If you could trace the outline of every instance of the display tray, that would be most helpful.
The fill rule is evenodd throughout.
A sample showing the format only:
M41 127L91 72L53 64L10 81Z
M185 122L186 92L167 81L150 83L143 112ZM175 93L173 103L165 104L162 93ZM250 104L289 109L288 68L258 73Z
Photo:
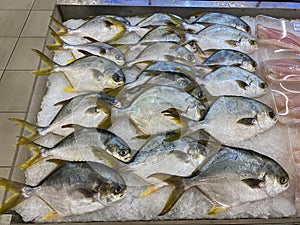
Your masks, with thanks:
M299 18L300 12L300 3L281 3L273 4L266 2L237 2L230 4L225 2L219 1L212 2L208 1L164 1L163 4L158 1L125 1L94 1L84 0L80 1L58 0L53 15L56 18L60 21L65 21L69 19L84 18L91 16L111 14L122 16L132 16L149 13L160 12L173 13L183 17L196 12L205 12L214 11L231 13L237 16L253 16L261 15L272 16L278 18L295 19ZM164 225L169 224L300 224L300 218L296 215L289 218L253 219L215 219L177 220L136 221L100 222L88 222L88 224L124 224L151 224L156 225L160 224ZM47 77L38 77L35 86L32 102L28 113L29 117L29 121L35 121L41 105L43 98L47 91ZM13 214L11 224L19 225L23 225L19 216ZM82 223L75 222L65 223L58 223L60 224L81 225ZM52 38L49 37L47 43L53 42ZM49 225L59 224L50 222ZM31 223L34 224L44 224L42 223ZM45 53L48 50L43 49ZM50 56L52 53L48 52Z

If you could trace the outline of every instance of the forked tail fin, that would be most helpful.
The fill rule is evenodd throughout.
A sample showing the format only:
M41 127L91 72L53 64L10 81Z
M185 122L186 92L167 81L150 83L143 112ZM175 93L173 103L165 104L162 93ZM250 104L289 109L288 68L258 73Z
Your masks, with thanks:
M58 67L59 65L52 60L43 53L38 50L34 49L31 50L36 53L41 59L45 64L47 67L32 71L32 75L33 74L37 76L49 75L50 74L55 73L54 68Z
M150 174L149 178L152 177L158 179L175 187L170 194L162 210L159 214L159 216L160 216L164 215L170 211L183 194L186 190L185 189L184 181L184 177L180 176L178 176L162 173L156 173L151 175ZM141 196L145 196L153 192L145 193L145 192L141 194ZM146 190L151 190L154 188L152 186L151 188Z
M51 15L51 20L59 29L56 33L60 36L66 35L67 33L67 28L60 22L55 18L52 16Z
M31 158L25 162L18 166L21 169L26 169L36 163L39 162L45 158L45 157L42 156L41 152L42 152L44 148L45 150L44 146L41 150L41 146L33 142L32 142L24 137L20 136L22 137L19 137L20 142L24 143L24 144L33 154Z
M26 195L23 193L25 188L27 187L26 185L18 182L13 181L0 177L0 187L5 190L13 194L13 196L9 198L5 201L3 205L0 206L0 215L3 214L9 210L13 208L28 198L32 196L28 195Z
M51 36L55 42L56 43L47 44L46 47L50 50L58 50L63 49L62 47L64 43L64 42L58 34L50 27L49 30L50 28L50 34Z
M37 139L41 136L38 132L38 129L42 128L37 126L36 125L20 119L14 118L9 118L9 120L17 123L17 126L19 126L23 128L27 131L31 133L25 137L29 142L31 142ZM20 141L20 140L15 144L18 145L25 145L26 143Z

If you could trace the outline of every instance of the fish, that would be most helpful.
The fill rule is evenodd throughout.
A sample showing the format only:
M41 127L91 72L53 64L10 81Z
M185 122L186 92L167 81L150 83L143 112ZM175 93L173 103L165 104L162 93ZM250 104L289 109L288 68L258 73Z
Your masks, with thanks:
M290 58L286 58L274 59L265 60L263 64L263 67L267 74L271 74L272 75L276 78L282 78L286 77L290 75L295 75L300 76L300 65L299 67L300 60L299 58L291 57Z
M44 54L38 50L32 49L42 60L48 67L32 71L33 74L37 76L41 76L50 74L55 73L62 72L66 78L70 85L62 90L73 92L99 92L105 89L109 88L113 89L121 86L125 84L125 76L118 65L110 60L97 56L87 56L76 60L66 65L60 65L54 62Z
M184 192L193 187L199 190L208 200L213 205L206 215L212 216L227 210L232 207L246 203L274 197L286 191L289 186L289 176L283 167L271 158L248 149L244 149L227 146L224 146L199 169L198 169L188 176L179 176L163 173L152 174L150 178L156 178L173 186L174 188L170 194L166 203L163 209L159 214L160 216L168 213L184 193Z
M251 29L250 27L245 21L238 17L231 14L226 13L214 12L208 12L206 13L196 13L191 15L190 17L196 17L194 21L191 23L198 23L203 24L208 26L214 24L219 24L223 25L230 26L248 33L251 33Z
M122 36L126 29L125 28L126 23L113 16L106 15L100 15L102 16L97 16L88 20L77 28L73 29L65 27L65 26L53 17L51 17L52 22L59 28L59 31L56 33L60 36L66 35L79 37L82 38L86 38L95 40L99 42L106 42L115 40Z
M191 65L195 61L195 57L193 53L188 50L184 47L175 43L169 42L164 42L160 43L156 43L149 46L144 49L134 60L129 62L125 64L128 68L138 63L144 62L147 61L170 61L183 60L179 62L181 63L186 62L183 64Z
M257 68L257 63L248 55L244 53L239 51L226 49L222 49L222 50L217 51L204 60L201 65L206 66L211 68L215 68L221 66L227 65L232 66L237 66L247 70L251 72L255 72Z
M276 112L271 108L265 104L257 100L240 96L221 96L216 98L201 119L197 121L189 121L184 124L181 130L181 136L187 136L199 130L204 130L221 143L227 145L231 145L251 138L272 128L276 123L278 118ZM177 118L176 113L173 118ZM173 116L169 115L167 116L171 117Z
M185 22L184 21L180 16L174 14L166 13L154 13L146 17L141 21L135 26L142 27L156 27L161 26L167 24L171 24L176 25L178 26Z
M231 66L223 66L214 70L210 73L205 75L203 78L199 76L196 78L196 82L204 87L211 96L234 95L247 97L254 98L259 97L267 93L268 87L267 83L260 77L254 73L246 70L239 67Z
M99 210L112 205L126 196L127 186L122 176L112 169L102 164L93 162L65 162L63 165L52 172L36 186L31 186L0 177L0 187L12 193L14 195L5 201L3 205L0 206L0 215L23 202L24 201L33 197L37 197L43 203L47 206L49 212L45 215L40 215L42 220L46 221L57 218L61 218L67 216L78 215Z
M258 48L258 46L255 38L246 32L236 29L232 27L218 24L214 24L202 30L196 34L186 34L186 43L193 41L197 44L202 51L216 50L221 49L230 49L239 51L248 54L255 52Z
M17 123L17 125L22 127L31 133L25 137L30 141L34 141L50 133L58 136L65 137L75 131L74 127L68 125L76 125L83 126L89 128L96 128L99 126L104 127L106 122L109 127L110 110L112 106L117 103L114 97L107 95L103 93L97 94L84 94L56 103L55 106L63 105L61 108L53 119L48 126L42 127L30 123L20 119L14 118L9 118L9 120Z
M188 93L172 87L164 86L151 86L148 88L142 88L140 92L133 92L133 97L126 98L125 100L132 99L131 103L124 103L125 107L113 107L111 111L112 112L111 116L112 120L123 118L124 119L128 119L135 128L138 134L135 138L149 138L151 135L160 134L177 130L181 128L181 117L194 120L199 120L206 109L206 106L199 100ZM123 100L118 99L123 105ZM176 115L171 117L171 113ZM122 92L120 94L122 97Z
M116 63L117 65L122 66L125 62L125 57L121 51L117 48L105 43L99 42L88 43L84 44L74 45L66 43L52 28L48 28L50 29L50 34L55 41L55 43L53 44L48 44L46 45L49 50L66 50L64 49L70 50L73 57L72 61L73 60L83 57L88 53L90 54L99 56L110 60Z
M101 162L105 162L101 159L104 152L113 156L124 162L130 161L131 157L131 149L121 138L117 136L113 133L107 130L95 128L82 128L78 129L71 134L66 137L59 142L53 147L49 148L29 141L24 137L20 137L20 142L27 146L30 151L35 154L28 160L19 166L20 169L26 169L36 163L42 160L56 159L60 160L69 161L82 161Z
M261 24L257 24L256 27L256 33L258 40L261 45L273 46L285 49L291 49L296 51L300 51L300 37L288 31L284 31L279 29L267 27Z

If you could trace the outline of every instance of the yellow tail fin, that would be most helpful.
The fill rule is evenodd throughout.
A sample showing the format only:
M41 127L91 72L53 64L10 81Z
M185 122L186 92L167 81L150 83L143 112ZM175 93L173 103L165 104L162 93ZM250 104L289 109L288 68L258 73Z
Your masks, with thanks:
M13 208L20 203L26 199L30 197L31 196L25 195L22 192L26 186L25 184L20 183L16 182L0 177L0 187L9 192L13 194L13 196L9 198L5 201L3 205L0 206L0 215L3 214L9 210Z
M20 119L14 118L9 118L9 120L17 123L17 126L19 126L23 128L27 131L31 133L30 134L26 136L26 139L30 141L28 142L31 142L39 138L40 136L37 130L39 127L26 121ZM19 140L16 144L17 145L23 145L27 143L24 143Z
M58 50L63 49L62 47L64 43L64 42L56 32L50 27L49 30L50 28L50 34L53 39L56 42L53 44L47 44L46 47L50 50Z
M59 29L59 31L55 32L60 36L67 34L67 29L63 24L53 17L51 15L51 20Z
M22 164L18 166L21 169L26 169L34 164L35 164L40 161L44 159L46 157L43 157L41 153L43 149L41 149L41 146L33 142L32 142L24 137L18 137L20 138L20 142L24 143L24 144L33 154L31 158Z
M48 67L32 71L32 75L33 74L37 76L49 75L50 74L55 73L54 68L60 66L54 62L48 57L43 53L38 50L34 49L31 50L36 53L46 65Z

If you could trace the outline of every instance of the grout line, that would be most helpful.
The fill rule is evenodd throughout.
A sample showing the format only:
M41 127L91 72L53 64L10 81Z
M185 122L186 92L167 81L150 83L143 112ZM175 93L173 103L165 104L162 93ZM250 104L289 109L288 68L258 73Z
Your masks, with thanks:
M27 16L20 32L18 36L17 35L17 39L16 43L13 48L6 64L3 70L4 71L3 73L5 72L10 61L12 57L13 53L15 50L20 38L23 31L28 20L33 7L35 2L35 0L34 0L30 8L31 9L25 10L21 10L24 11L28 11L28 15ZM2 75L0 78L0 83L3 77Z

